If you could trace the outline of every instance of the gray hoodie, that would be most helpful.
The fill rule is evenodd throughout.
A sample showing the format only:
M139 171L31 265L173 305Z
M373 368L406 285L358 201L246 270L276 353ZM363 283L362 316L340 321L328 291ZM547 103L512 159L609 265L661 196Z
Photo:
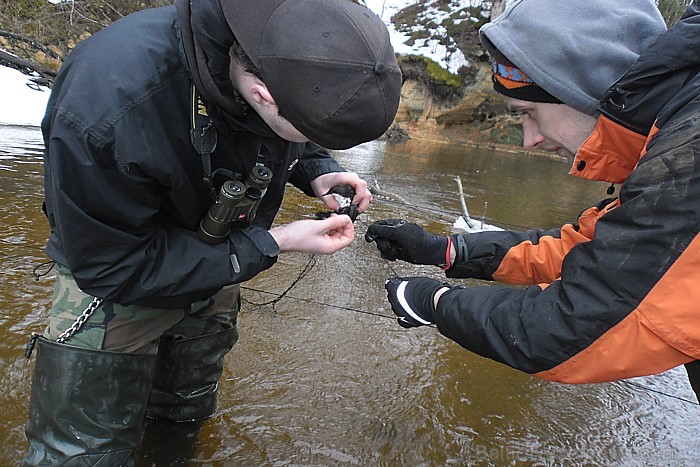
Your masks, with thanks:
M480 29L480 39L492 56L495 48L546 91L567 105L586 114L594 116L598 114L598 104L605 91L629 69L646 46L666 30L665 23L653 0L516 0L504 13Z

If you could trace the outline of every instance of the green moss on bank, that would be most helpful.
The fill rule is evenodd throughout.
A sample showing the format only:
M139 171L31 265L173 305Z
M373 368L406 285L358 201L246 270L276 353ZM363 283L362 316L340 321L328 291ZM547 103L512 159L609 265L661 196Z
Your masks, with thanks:
M400 55L398 58L399 64L405 76L419 75L424 82L431 88L449 88L449 92L441 91L440 95L461 95L464 90L465 85L461 77L441 67L438 63L427 57L415 55Z

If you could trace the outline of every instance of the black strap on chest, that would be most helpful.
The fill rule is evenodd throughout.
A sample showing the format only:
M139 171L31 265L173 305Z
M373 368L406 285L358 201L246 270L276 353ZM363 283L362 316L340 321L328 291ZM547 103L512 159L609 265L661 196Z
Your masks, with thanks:
M241 181L242 178L240 174L225 168L220 168L212 171L211 156L217 146L217 132L209 115L206 105L194 85L192 86L191 107L191 120L190 139L195 149L200 156L203 169L203 181L210 193L213 200L217 202L217 189L213 182L216 175L223 175L229 179ZM267 148L262 144L258 151L255 166L266 166L266 160Z
M217 133L209 116L207 109L196 88L192 85L191 108L191 126L190 135L191 141L195 149L200 155L204 174L203 179L205 185L210 192L213 199L216 199L216 194L213 182L213 178L211 160L211 155L214 151L217 145Z

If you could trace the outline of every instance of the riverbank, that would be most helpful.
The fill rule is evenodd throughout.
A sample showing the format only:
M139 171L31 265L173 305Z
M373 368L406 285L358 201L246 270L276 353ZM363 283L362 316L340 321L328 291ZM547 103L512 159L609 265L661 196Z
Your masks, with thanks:
M50 92L48 88L37 85L31 81L29 76L11 68L0 66L0 101L4 103L0 108L0 125L32 126L39 127L41 123ZM402 122L400 127L410 139L430 144L456 144L471 148L559 159L556 154L539 150L529 150L517 145L512 145L492 142L484 133L462 126L455 126L444 128L432 119L426 119L420 122Z
M445 128L433 121L428 120L423 122L403 122L400 126L402 133L412 140L428 144L443 145L459 145L471 148L508 153L549 158L562 161L562 157L555 153L542 150L526 149L521 145L498 143L491 140L486 132L482 133L477 130L469 129L462 126L456 126Z

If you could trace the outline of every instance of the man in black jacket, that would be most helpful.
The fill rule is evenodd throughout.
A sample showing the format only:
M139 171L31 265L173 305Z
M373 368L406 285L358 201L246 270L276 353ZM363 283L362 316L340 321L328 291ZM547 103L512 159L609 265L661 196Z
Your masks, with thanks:
M401 77L385 24L367 9L348 0L200 0L177 0L174 7L141 11L111 25L78 45L66 60L54 84L42 126L45 142L45 207L51 230L46 252L57 264L56 290L48 329L39 340L26 433L30 444L27 465L62 464L126 465L141 440L145 417L177 421L199 420L213 415L224 357L237 340L236 323L240 299L238 284L272 266L281 252L296 251L330 254L348 245L355 236L352 221L346 214L271 227L288 182L337 211L339 204L328 192L336 185L351 185L360 213L372 200L365 181L336 164L327 149L344 149L379 137L392 122L398 107Z

